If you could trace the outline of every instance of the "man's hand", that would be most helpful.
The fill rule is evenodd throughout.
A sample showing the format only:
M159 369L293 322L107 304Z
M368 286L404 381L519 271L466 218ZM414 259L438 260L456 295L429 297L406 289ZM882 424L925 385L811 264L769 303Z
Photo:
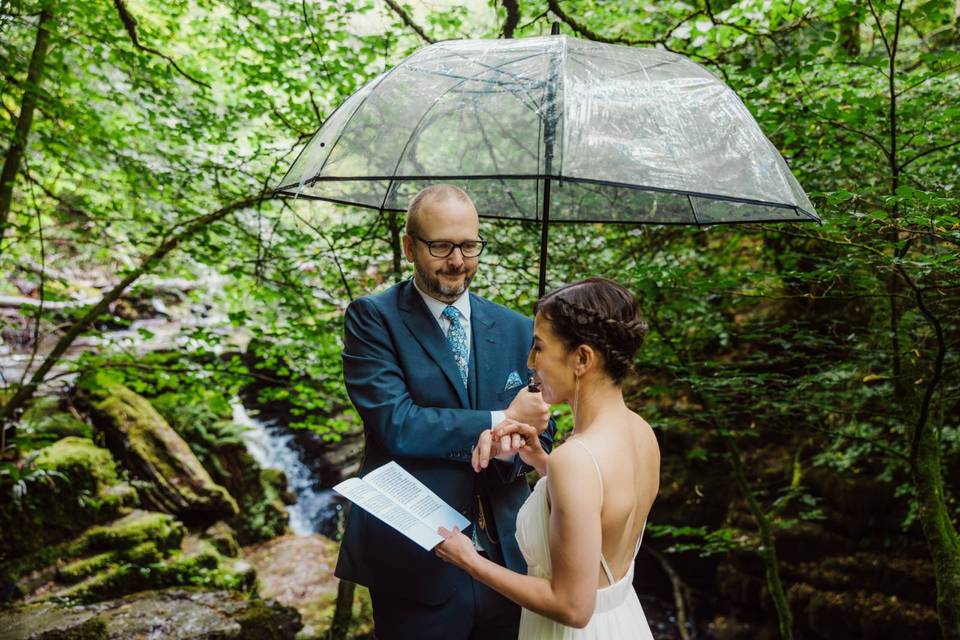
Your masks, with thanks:
M516 450L522 461L533 467L542 475L546 475L547 469L547 461L549 456L543 448L537 432L532 426L507 419L500 423L493 429L492 437L493 441L510 442L515 447L516 440L519 435L523 444Z
M549 405L544 402L541 393L532 393L525 386L519 392L505 411L506 418L521 423L527 424L536 428L538 434L542 433L547 429L549 417Z
M488 466L490 459L495 458L503 460L510 460L525 444L519 432L494 438L492 429L487 429L481 433L473 450L471 463L475 471L479 472ZM501 424L512 424L512 421L504 420Z

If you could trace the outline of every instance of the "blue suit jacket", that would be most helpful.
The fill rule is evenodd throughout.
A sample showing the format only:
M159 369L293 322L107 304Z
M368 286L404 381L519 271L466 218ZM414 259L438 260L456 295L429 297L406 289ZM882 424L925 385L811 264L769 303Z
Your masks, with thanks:
M490 502L505 566L517 572L527 571L515 539L516 513L530 492L524 474L530 469L518 460L511 464L495 461L478 475L470 465L471 451L480 432L490 427L490 411L505 409L522 386L504 389L512 371L526 379L526 359L532 340L532 320L471 293L471 345L469 385L465 388L443 332L409 279L383 292L355 300L345 311L343 365L346 389L364 424L365 453L360 475L394 460L465 516L471 512L479 482ZM438 559L360 508L352 508L348 517L335 574L341 578L428 604L444 602L456 589L467 586L468 576L459 569ZM555 425L540 437L549 451Z

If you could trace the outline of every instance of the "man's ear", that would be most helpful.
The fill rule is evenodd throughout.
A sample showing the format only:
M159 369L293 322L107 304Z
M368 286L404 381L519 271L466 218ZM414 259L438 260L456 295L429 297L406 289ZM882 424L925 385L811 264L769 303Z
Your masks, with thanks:
M403 252L408 262L414 262L413 243L414 241L412 237L406 234L402 235L402 242Z

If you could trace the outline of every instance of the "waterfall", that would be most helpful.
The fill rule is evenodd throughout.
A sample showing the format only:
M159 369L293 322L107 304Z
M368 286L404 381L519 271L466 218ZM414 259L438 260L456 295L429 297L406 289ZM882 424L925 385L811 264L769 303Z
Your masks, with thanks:
M320 533L333 538L336 534L338 516L341 509L340 500L332 490L321 488L321 479L316 471L303 458L303 451L296 443L294 434L290 428L272 421L262 421L251 416L238 397L231 401L234 422L245 427L242 436L247 449L261 467L281 469L288 479L288 487L297 497L297 503L287 506L290 528L297 535Z

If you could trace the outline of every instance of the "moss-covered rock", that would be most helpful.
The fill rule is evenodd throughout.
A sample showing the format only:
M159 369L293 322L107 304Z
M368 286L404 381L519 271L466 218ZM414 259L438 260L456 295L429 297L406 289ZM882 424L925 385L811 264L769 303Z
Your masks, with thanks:
M44 552L68 540L91 525L114 518L122 509L135 503L137 499L136 492L130 487L120 482L114 461L108 450L98 447L89 439L70 436L32 453L20 463L20 474L33 479L25 483L26 492L18 502L4 503L0 508L0 578L10 579L27 570L41 566L45 559ZM27 561L35 555L39 565Z
M39 396L33 400L20 417L18 427L18 440L23 453L49 444L64 437L73 436L84 438L92 438L92 427L72 413L64 404L64 400L57 396Z
M293 640L302 625L295 609L232 592L187 588L172 588L134 594L94 605L62 606L51 602L14 607L0 612L0 627L8 637L24 640L91 640L109 637L113 640L133 640L148 637L163 638L167 640L224 640L228 638L241 638L245 640Z
M145 566L160 562L166 554L153 542L148 541L137 545L131 548L105 552L70 562L58 568L57 573L57 581L67 584L75 583L107 568L112 564L131 564L139 566Z
M81 490L85 489L95 494L119 481L114 460L109 451L96 446L91 440L74 436L69 436L58 441L51 445L40 450L34 463L37 468L55 471L65 476L73 487Z
M89 603L117 597L137 591L175 586L200 586L244 592L253 591L256 581L256 571L249 563L223 556L212 544L195 536L184 536L184 526L168 514L140 511L107 526L93 528L62 550L65 556L78 558L57 568L57 584L45 586L43 598L66 599L77 602Z
M239 555L239 547L234 530L226 523L221 521L208 528L204 533L204 538L218 550L223 556L236 557Z
M76 545L78 549L96 551L105 550L128 549L149 541L162 550L178 549L185 532L184 525L169 514L137 510L108 525L94 527L85 532Z
M107 443L115 453L138 478L149 482L151 486L141 492L141 498L153 508L175 515L189 524L214 521L224 517L232 517L238 513L238 506L227 490L215 483L188 445L146 399L120 384L99 385L95 377L85 377L81 386L84 391L79 397L89 404L95 424L107 435Z

